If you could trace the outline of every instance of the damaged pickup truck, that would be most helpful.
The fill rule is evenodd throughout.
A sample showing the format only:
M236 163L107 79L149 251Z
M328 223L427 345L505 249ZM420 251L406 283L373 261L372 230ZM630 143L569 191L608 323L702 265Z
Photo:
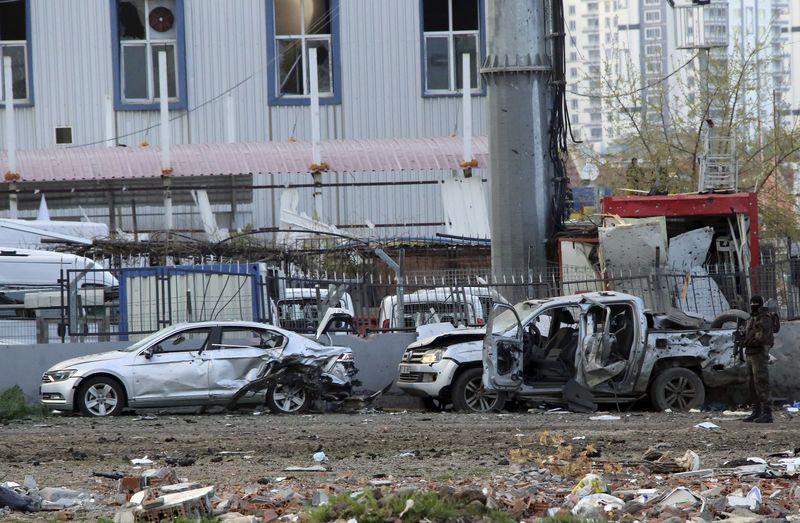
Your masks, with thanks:
M502 409L507 399L564 406L577 411L594 411L599 403L630 403L648 397L656 409L688 410L704 404L706 389L744 382L746 371L734 341L734 328L725 322L746 318L746 313L722 315L709 324L683 314L656 315L646 312L641 298L617 292L597 292L548 299L523 301L515 305L496 304L486 329L457 330L413 343L407 348L400 366L398 386L409 394L423 397L430 408L450 403L459 411L490 411Z

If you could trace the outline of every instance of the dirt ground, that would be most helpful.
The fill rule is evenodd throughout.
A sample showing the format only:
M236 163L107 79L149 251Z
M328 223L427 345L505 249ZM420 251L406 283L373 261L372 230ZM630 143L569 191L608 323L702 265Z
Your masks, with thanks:
M624 465L618 475L605 478L617 488L628 482L647 448L657 446L679 455L692 448L701 458L703 468L720 467L726 460L766 455L797 447L798 419L781 411L772 425L745 424L721 413L678 413L622 412L618 421L594 421L586 414L536 412L486 415L368 410L347 414L316 414L295 416L255 415L251 412L194 415L142 412L148 419L133 415L104 419L54 416L13 422L1 428L0 467L4 481L22 482L28 474L42 487L63 487L94 492L98 501L90 510L76 512L75 519L92 521L99 516L112 517L119 508L115 480L92 476L94 472L141 473L128 460L148 456L158 468L174 458L189 458L176 468L179 477L216 487L218 497L257 484L306 492L327 484L355 492L377 480L399 487L405 485L468 484L496 488L520 471L520 463L510 457L511 449L525 448L542 455L554 452L552 447L539 445L543 431L559 437L567 444L590 445L600 453L592 459L596 469L615 463ZM313 465L312 453L322 450L327 456L327 472L286 472L285 467ZM554 477L549 489L565 491L574 486L576 479ZM53 513L13 514L20 521L54 520ZM658 486L660 478L646 474L635 481L637 487ZM721 428L704 430L693 426L710 420Z

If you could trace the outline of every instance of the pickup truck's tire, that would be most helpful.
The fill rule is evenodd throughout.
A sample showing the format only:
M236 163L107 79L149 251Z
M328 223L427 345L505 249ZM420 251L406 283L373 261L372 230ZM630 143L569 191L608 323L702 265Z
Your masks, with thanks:
M671 409L673 411L686 411L701 406L705 400L705 387L701 379L695 372L683 367L672 367L664 370L656 376L650 388L650 398L654 407L659 410Z
M710 324L711 328L722 328L727 323L733 323L737 324L741 321L745 321L749 319L750 315L744 311L736 309L732 309L722 313L714 318L714 319Z
M506 400L505 392L490 392L485 390L482 383L482 379L483 369L479 367L467 369L457 377L452 387L451 392L453 407L457 412L468 412L477 413L498 411L502 409Z

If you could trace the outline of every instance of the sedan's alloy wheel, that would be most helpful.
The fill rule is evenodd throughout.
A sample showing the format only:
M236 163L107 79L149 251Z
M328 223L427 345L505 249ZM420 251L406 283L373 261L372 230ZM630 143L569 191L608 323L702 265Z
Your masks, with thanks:
M90 386L84 391L83 400L86 409L94 416L106 416L116 411L118 405L121 399L114 388L107 383L100 382Z
M280 410L286 413L292 413L300 411L306 405L307 399L307 392L303 386L299 385L295 385L277 384L272 396L275 404Z

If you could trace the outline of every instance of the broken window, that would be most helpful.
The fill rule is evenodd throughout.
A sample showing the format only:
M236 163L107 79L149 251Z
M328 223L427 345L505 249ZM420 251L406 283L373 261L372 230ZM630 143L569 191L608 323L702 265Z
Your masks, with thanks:
M159 99L159 52L166 52L167 90L169 101L174 102L179 101L179 65L178 26L182 18L179 14L179 0L119 0L116 9L119 46L120 99L122 103L155 104Z
M235 348L250 347L264 349L270 349L282 347L287 338L277 333L267 330L238 327L226 327L222 329L221 341L218 346L212 347L221 349L230 348Z
M462 54L470 54L470 77L473 90L478 89L480 84L478 75L479 63L480 30L483 18L480 8L482 4L479 0L422 0L422 22L424 39L423 46L423 54L425 89L426 94L452 93L461 90L463 81L462 63Z
M332 96L334 91L333 76L332 29L336 11L332 6L333 0L274 0L274 30L277 72L277 96L302 97L310 95L309 69L308 62L310 49L316 49L317 57L318 85L320 96Z
M11 0L9 1L0 1L0 101L5 101L5 92L3 66L5 56L11 58L12 98L23 103L29 101L28 58L27 9L26 0Z
M173 334L155 346L154 353L166 352L192 352L204 350L211 331L211 328L197 328L178 332Z

